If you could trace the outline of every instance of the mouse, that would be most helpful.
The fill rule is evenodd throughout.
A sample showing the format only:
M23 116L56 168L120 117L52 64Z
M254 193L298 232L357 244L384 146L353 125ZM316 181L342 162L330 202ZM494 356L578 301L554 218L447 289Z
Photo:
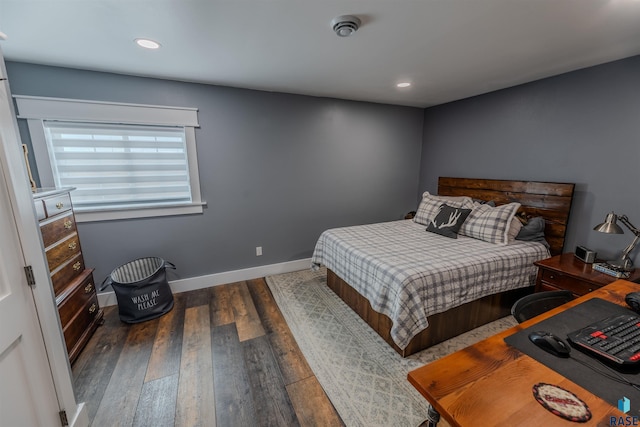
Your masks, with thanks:
M550 332L540 331L529 333L529 339L537 346L545 351L558 357L569 357L571 350L570 346L563 340Z
M640 292L630 292L632 293L628 293L625 297L625 301L629 307L637 313L640 313Z

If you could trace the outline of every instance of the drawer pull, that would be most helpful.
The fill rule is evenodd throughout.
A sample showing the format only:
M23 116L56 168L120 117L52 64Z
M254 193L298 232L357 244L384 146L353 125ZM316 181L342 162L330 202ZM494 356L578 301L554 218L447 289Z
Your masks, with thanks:
M74 271L79 271L81 269L81 265L82 265L80 261L79 261L75 263L74 263L72 267Z
M85 293L90 293L93 289L93 285L92 283L88 283L90 284L86 285L84 289Z
M65 205L61 202L57 202L59 203L56 203L56 208L58 209L62 209L64 206Z
M66 220L64 223L64 228L67 229L71 229L73 225L73 222L70 220Z
M77 248L77 244L74 240L73 242L69 243L68 248L71 250L75 250Z
M97 309L97 307L95 303L93 303L89 308L88 310L90 314L93 314Z

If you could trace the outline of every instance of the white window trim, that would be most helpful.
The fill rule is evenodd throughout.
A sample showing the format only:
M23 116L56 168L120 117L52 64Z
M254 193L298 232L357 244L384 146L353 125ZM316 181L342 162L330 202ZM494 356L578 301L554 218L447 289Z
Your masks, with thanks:
M196 108L175 107L120 103L14 95L17 105L18 113L17 117L27 121L40 181L42 187L53 187L54 180L47 148L43 124L43 120L55 120L76 122L132 124L170 126L183 126L185 131L192 198L192 203L187 205L163 206L159 208L152 207L75 212L76 222L82 222L202 213L206 202L202 201L200 189L195 134L195 127L199 127Z
M119 103L83 100L15 95L14 96L18 105L18 118L33 119L104 123L141 124L171 126L178 126L199 127L196 108L160 106L141 104Z

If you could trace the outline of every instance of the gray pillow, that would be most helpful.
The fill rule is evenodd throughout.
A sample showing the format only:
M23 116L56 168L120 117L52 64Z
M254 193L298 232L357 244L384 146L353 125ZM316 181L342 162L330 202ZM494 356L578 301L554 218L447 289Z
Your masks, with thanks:
M544 232L545 228L545 222L544 218L540 217L535 217L528 220L526 225L525 223L515 238L516 240L529 241L533 241L542 243L548 248L550 247L545 238Z
M482 204L486 204L492 207L496 207L496 204L494 200L487 201L480 199L472 198L472 201L476 203Z
M457 239L458 233L462 225L471 212L471 209L464 209L450 206L446 204L442 204L436 216L428 225L426 230L435 233L448 237Z

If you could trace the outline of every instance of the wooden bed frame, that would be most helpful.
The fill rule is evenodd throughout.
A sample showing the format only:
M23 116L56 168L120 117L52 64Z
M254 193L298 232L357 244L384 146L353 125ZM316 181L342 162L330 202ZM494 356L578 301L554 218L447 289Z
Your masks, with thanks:
M368 300L361 295L331 270L327 270L327 285L401 355L405 357L465 332L508 315L511 307L516 300L533 291L533 286L490 295L429 317L429 327L415 336L405 349L400 349L391 338L390 333L392 322L387 316L373 310ZM438 194L449 196L466 196L487 201L492 200L498 205L514 202L520 202L522 206L519 212L530 218L540 216L546 219L545 237L551 247L550 251L553 256L562 252L575 184L568 183L455 178L440 177L438 184Z

